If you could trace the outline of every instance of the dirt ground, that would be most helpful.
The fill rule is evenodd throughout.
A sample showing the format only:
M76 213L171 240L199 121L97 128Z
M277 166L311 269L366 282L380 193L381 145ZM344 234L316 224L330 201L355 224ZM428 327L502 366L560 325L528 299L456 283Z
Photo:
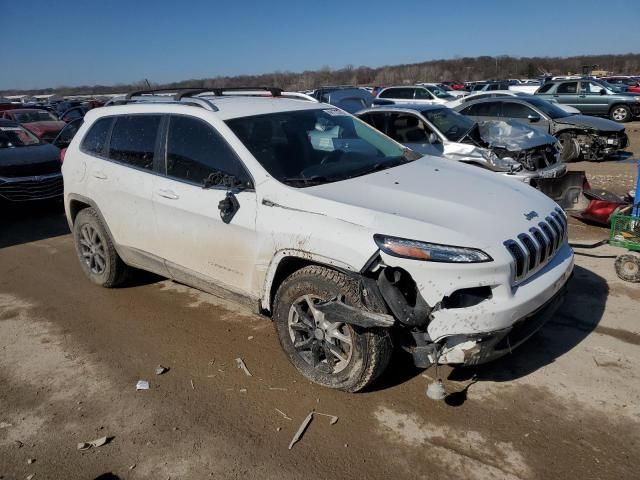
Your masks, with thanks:
M637 479L640 468L640 330L638 315L639 285L620 282L613 269L614 248L577 252L575 273L566 300L558 315L527 343L504 359L476 369L439 369L449 394L445 402L427 400L424 389L436 375L434 368L420 372L399 352L391 367L373 389L357 395L338 392L311 385L296 372L280 350L271 324L231 303L151 275L140 275L124 288L108 290L90 285L80 270L63 213L57 208L2 213L0 228L0 479L89 479L314 478L535 479ZM572 164L571 169L585 169L593 185L622 193L633 187L634 163L610 162ZM328 417L316 416L300 442L289 451L288 444L303 419L312 410L340 417L333 425ZM571 239L602 239L607 230L571 221ZM109 444L81 452L76 444L108 436ZM628 125L633 147L640 146L640 122ZM139 379L150 381L150 390L135 391ZM243 359L252 377L237 368L235 358ZM159 377L154 371L159 364L171 369Z

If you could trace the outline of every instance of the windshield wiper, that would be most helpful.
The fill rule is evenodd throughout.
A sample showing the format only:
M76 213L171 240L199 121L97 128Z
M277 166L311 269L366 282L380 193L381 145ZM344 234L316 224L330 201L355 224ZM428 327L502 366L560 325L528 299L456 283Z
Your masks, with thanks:
M340 178L326 176L320 175L315 175L307 177L302 176L300 177L284 177L281 182L289 184L289 183L302 184L306 186L318 185L335 181L340 180Z

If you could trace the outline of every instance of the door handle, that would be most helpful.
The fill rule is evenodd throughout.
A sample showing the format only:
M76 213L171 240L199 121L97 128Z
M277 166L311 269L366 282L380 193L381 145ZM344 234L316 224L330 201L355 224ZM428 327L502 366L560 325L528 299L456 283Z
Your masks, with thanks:
M106 180L107 179L107 175L102 171L94 171L92 174L94 178L102 180Z
M171 190L162 190L162 189L157 191L157 194L162 197L168 199L175 200L180 198L178 194L177 194Z

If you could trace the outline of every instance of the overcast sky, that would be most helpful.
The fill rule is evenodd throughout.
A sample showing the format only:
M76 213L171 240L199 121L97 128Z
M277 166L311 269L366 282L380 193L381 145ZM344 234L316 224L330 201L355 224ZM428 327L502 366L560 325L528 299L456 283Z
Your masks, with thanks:
M0 31L2 35L0 89L127 83L144 79L159 83L177 80L225 75L264 73L279 70L299 71L324 67L341 68L348 64L374 66L476 55L551 56L638 52L640 48L640 5L637 0L579 1L545 0L423 1L275 1L151 1L89 0L31 1L0 0Z

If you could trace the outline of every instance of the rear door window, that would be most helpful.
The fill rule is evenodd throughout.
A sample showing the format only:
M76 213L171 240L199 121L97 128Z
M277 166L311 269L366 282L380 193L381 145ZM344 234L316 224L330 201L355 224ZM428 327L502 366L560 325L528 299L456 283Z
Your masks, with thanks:
M467 107L461 111L464 115L479 116L487 116L496 117L500 115L500 102L496 101L495 102L491 101L492 102L484 102L471 105Z
M577 92L578 82L564 82L559 85L557 91L558 94L576 94Z
M530 115L537 115L537 113L533 110L527 106L520 103L510 102L506 101L502 101L502 117L511 118L526 118Z
M415 99L428 100L432 100L433 96L427 89L423 88L416 88L415 91Z
M553 86L553 84L551 83L547 83L539 88L537 92L538 93L545 93L549 91Z
M117 117L111 136L109 147L109 158L117 162L122 163L138 168L152 171L158 131L162 117L159 115L131 115Z
M414 95L414 88L390 88L385 90L380 94L380 98L385 98L406 99L413 99Z
M236 154L223 138L208 124L201 120L191 117L174 115L170 117L166 151L166 173L169 177L195 184L202 185L213 174L220 174L232 175L237 180L244 184L250 183L250 178Z
M108 134L114 119L113 117L105 117L98 120L92 125L82 141L80 148L84 152L96 155L104 155Z

